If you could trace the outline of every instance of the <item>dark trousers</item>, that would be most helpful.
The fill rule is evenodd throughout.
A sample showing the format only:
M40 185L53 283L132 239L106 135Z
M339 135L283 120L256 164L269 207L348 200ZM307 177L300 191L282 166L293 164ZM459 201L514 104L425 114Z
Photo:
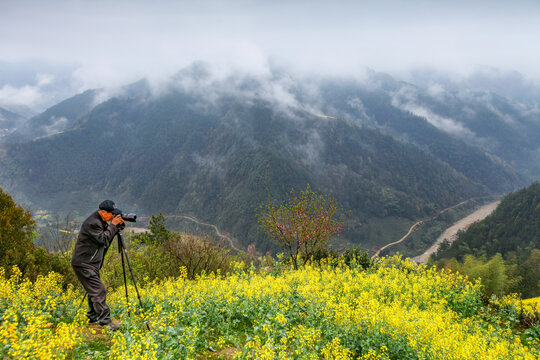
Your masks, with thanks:
M98 271L91 267L83 267L73 266L74 271L87 293L88 297L89 311L87 312L87 316L91 322L97 322L102 325L107 325L111 323L110 314L110 310L106 303L106 290L104 285L100 279Z

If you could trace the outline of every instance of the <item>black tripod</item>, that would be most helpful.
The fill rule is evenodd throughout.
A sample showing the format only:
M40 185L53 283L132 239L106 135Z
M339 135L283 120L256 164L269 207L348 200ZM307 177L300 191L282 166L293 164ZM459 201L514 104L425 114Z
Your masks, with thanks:
M127 263L136 292L141 309L144 311L144 309L134 274L129 258L125 245L121 231L119 230L117 233L118 246L118 250L121 256L123 273L125 289L126 301L129 305L129 298L128 293L126 273L125 266L125 261ZM149 323L145 323L146 327L150 331ZM129 306L128 308L128 315L130 316Z

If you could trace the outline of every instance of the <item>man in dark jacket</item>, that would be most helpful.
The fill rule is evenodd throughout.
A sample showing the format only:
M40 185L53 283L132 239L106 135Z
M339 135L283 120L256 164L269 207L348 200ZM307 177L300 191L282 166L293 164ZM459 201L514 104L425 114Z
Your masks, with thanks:
M110 317L110 310L106 303L106 290L104 285L100 279L99 272L103 262L103 259L107 250L118 231L118 226L123 223L120 210L116 208L115 203L111 200L105 200L99 206L99 210L91 214L83 223L79 232L78 237L73 254L71 263L75 273L85 289L88 295L89 310L87 313L90 323L98 323L103 326L108 326L113 330L117 330L118 326L113 323Z

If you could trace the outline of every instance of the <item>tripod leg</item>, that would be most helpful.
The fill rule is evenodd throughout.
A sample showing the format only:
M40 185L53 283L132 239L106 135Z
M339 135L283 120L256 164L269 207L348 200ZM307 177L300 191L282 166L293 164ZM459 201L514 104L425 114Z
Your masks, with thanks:
M84 295L80 304L78 307L76 312L78 312L79 308L80 309L84 302L88 293L84 293L86 294Z
M128 312L128 316L130 316L129 304L129 300L127 284L127 280L125 266L124 256L124 252L122 251L120 251L121 258L122 262L123 275L125 288L126 304Z
M140 295L136 282L136 281L132 267L129 258L122 236L120 232L117 233L118 237L119 245L119 251L121 248L121 251L125 256L131 276L136 292L141 309L144 311L144 309ZM149 323L146 323L146 327L150 332L150 328L148 324Z
M132 280L134 285L141 308L143 308L142 302L138 289L132 267L131 266L129 258L127 254L127 252L124 247L123 251L125 255L129 270L130 270Z

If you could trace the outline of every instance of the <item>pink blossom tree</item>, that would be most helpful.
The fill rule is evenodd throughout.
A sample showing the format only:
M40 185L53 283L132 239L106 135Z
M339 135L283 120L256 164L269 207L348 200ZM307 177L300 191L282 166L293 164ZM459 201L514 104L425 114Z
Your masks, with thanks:
M285 202L278 207L271 198L267 205L261 207L258 214L258 222L263 230L283 247L296 270L300 259L303 265L309 262L316 251L325 249L332 238L343 230L347 220L342 211L337 206L335 199L331 197L326 198L322 195L312 191L309 184L306 190L296 194L292 189Z

